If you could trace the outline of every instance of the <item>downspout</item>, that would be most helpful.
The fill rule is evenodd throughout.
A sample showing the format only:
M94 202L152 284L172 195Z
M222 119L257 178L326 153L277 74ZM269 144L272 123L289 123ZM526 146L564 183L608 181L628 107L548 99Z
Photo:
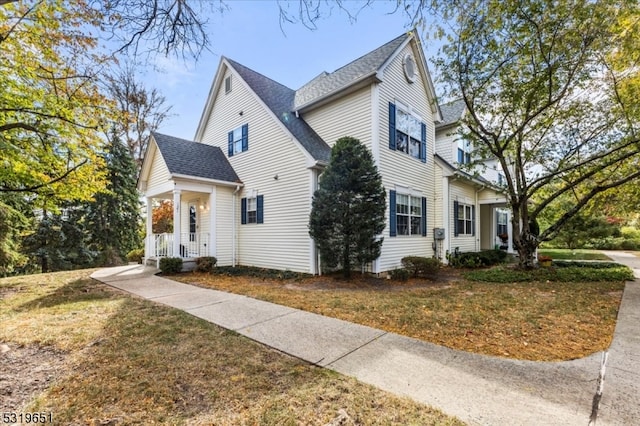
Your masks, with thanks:
M236 214L237 194L241 190L241 186L237 185L233 193L233 199L232 206L233 204L232 213L233 217L231 222L232 224L232 267L236 267L236 260L237 254L236 256L237 237L238 239L237 232L236 222L237 218Z
M478 201L478 193L484 190L487 187L484 185L479 189L475 191L475 207L476 217L474 218L476 227L476 237L474 242L475 246L475 252L479 251L479 247L482 235L481 234L481 228L480 224L481 222L479 219L481 215L480 208Z

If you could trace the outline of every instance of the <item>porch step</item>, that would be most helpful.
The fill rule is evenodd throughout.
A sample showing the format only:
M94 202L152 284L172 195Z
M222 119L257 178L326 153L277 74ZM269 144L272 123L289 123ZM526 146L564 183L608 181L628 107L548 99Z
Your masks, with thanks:
M184 258L183 261L182 272L189 272L195 270L196 264L195 258ZM153 258L147 258L144 265L159 268L159 258L151 257Z

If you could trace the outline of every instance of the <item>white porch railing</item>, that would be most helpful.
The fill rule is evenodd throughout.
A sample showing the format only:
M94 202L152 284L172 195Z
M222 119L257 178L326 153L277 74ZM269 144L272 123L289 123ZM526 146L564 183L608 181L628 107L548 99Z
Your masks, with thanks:
M209 233L184 233L180 234L180 246L179 253L174 253L174 233L164 233L162 234L153 234L147 238L146 245L146 255L148 258L169 257L194 258L196 257L209 256Z

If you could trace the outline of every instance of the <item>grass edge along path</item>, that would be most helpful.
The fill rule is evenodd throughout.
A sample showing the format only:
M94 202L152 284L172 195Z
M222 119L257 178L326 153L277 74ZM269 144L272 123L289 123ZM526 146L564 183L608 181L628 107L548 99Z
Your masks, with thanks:
M625 280L610 282L595 282L585 281L560 283L549 280L546 275L541 281L521 282L478 282L462 278L437 282L413 279L403 283L373 278L355 279L341 287L340 281L328 276L293 279L278 279L239 275L233 270L230 275L187 273L168 277L175 280L239 294L408 336L454 349L488 355L535 361L559 361L580 358L608 348L611 342ZM580 272L581 276L592 277L599 272L584 267ZM574 269L567 269L561 272L566 275Z
M24 348L55 348L56 352L65 354L65 367L56 370L52 385L26 402L19 411L52 412L55 424L130 424L134 423L234 425L238 424L291 425L302 424L323 425L342 417L358 424L462 425L459 420L405 398L400 398L331 371L312 366L178 310L128 295L88 278L90 271L67 272L0 279L0 341L11 349L0 357L8 357ZM16 381L27 379L17 375Z

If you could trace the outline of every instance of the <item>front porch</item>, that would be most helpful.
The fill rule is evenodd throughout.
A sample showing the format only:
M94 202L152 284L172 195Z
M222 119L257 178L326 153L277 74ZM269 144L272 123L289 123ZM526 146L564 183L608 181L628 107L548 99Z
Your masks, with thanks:
M206 256L210 256L209 245L209 233L181 233L179 236L178 244L174 244L176 235L172 233L163 233L159 234L153 234L149 236L145 242L145 258L177 257L184 258L194 258ZM177 246L179 251L174 250Z

